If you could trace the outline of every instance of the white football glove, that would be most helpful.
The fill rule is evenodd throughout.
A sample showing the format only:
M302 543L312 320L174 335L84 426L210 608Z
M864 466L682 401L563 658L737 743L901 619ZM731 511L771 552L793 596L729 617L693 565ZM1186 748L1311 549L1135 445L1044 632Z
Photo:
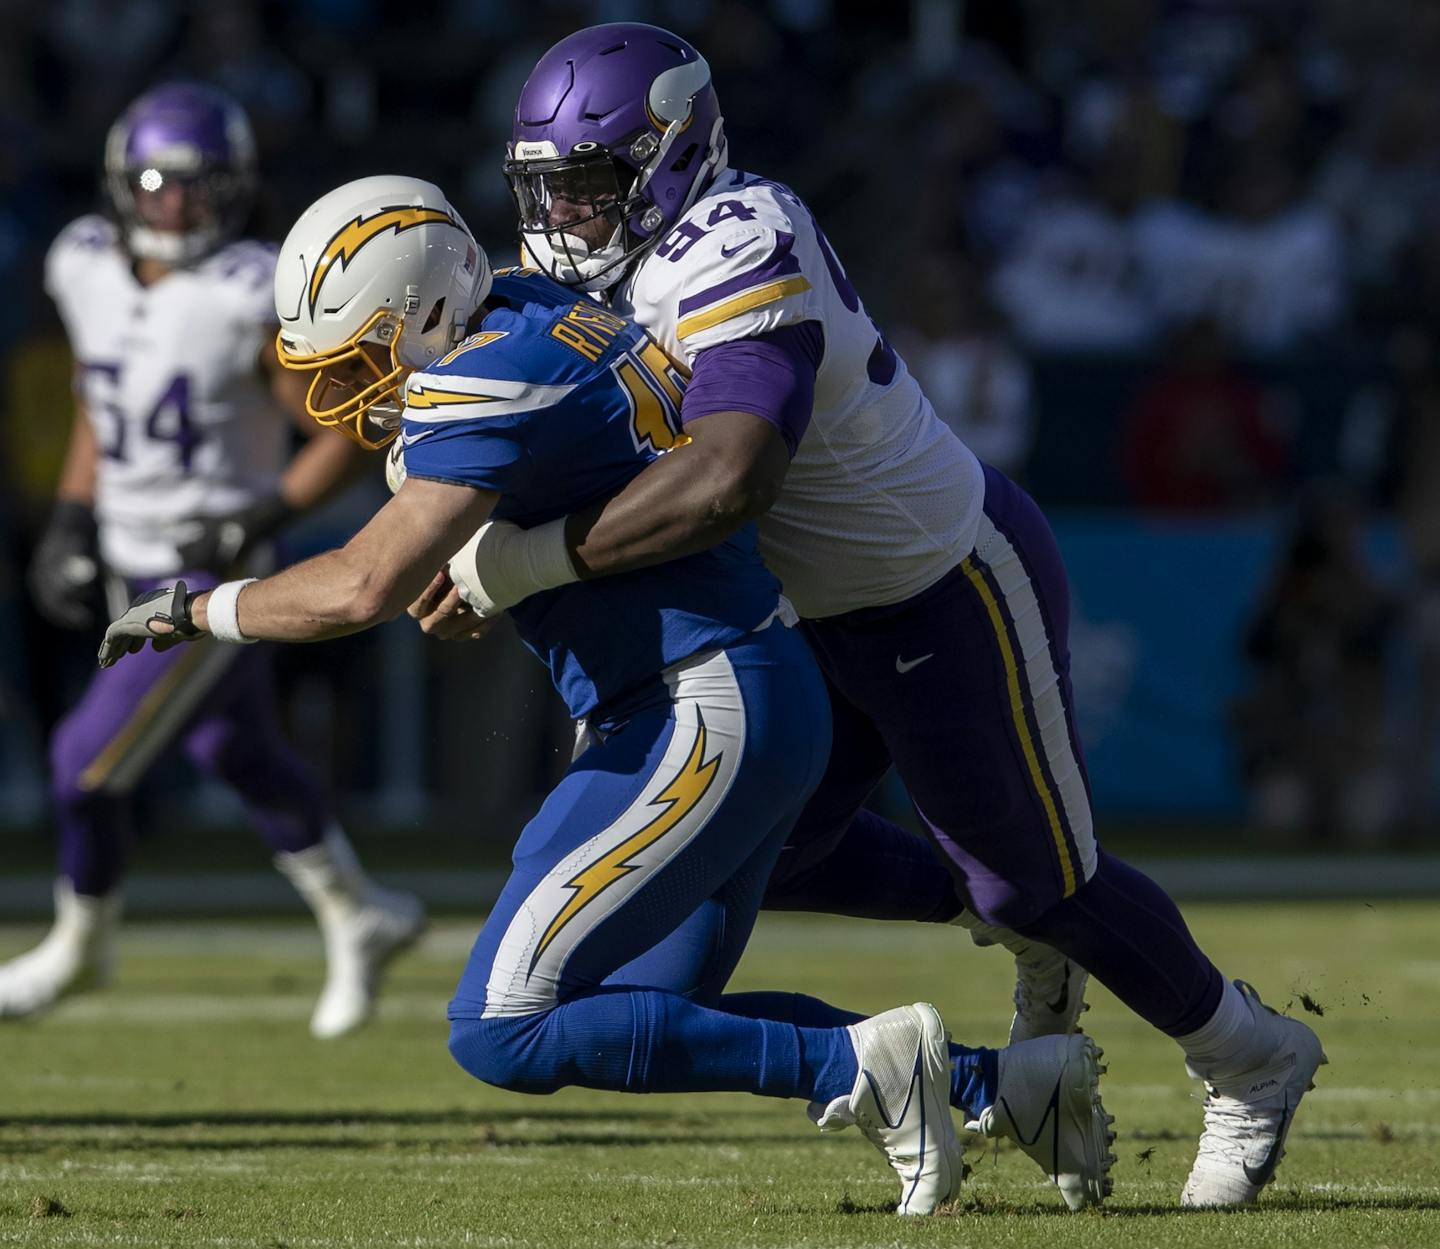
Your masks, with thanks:
M487 521L448 563L449 574L461 598L481 619L492 619L537 592L576 581L578 577L565 542L565 517L526 530L504 519Z

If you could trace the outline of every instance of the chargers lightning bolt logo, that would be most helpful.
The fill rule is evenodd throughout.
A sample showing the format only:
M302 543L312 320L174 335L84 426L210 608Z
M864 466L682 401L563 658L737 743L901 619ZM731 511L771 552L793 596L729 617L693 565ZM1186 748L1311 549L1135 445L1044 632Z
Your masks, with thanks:
M459 229L459 223L448 213L439 209L409 206L384 207L366 219L357 216L341 228L327 243L315 265L309 285L308 298L310 314L314 315L325 279L337 263L343 270L363 246L385 231L392 230L398 234L425 224L447 224Z
M420 385L408 389L405 393L406 408L413 410L428 410L442 406L494 402L499 397L490 395L435 389Z
M546 949L575 915L613 884L639 868L630 860L672 830L702 799L712 783L722 757L720 753L705 762L706 730L703 721L699 725L687 759L677 775L648 805L663 808L651 821L566 882L565 887L575 892L550 923L538 944L530 965L531 971Z

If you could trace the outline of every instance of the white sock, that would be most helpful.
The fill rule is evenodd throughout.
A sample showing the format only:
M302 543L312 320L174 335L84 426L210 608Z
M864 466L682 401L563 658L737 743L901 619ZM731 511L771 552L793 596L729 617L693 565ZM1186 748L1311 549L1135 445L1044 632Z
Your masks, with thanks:
M69 945L80 955L90 955L109 938L118 923L122 903L118 889L107 895L96 896L77 894L70 879L59 876L54 884L55 920L51 935L51 940Z
M1186 1056L1188 1068L1193 1076L1211 1081L1244 1072L1264 1058L1252 1054L1257 1039L1254 1013L1248 1000L1232 982L1226 980L1216 1011L1208 1022L1194 1032L1176 1038Z
M981 948L999 944L1017 956L1029 951L1033 943L1011 930L987 924L966 908L950 921L950 925L962 927L969 933L974 944Z
M364 905L373 889L342 829L332 825L317 844L302 851L277 853L274 858L275 865L292 883L310 907L323 926L340 921Z

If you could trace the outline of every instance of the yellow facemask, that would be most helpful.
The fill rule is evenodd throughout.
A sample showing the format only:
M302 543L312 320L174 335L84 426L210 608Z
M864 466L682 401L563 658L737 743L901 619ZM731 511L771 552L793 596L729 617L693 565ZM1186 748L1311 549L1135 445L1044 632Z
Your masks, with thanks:
M393 428L386 428L369 413L378 404L392 402L398 407L404 404L399 394L410 371L397 360L397 350L401 329L398 319L385 309L379 309L350 339L336 348L312 354L299 354L289 349L284 341L283 330L277 334L276 347L280 364L291 371L315 373L306 395L306 412L321 426L336 430L369 450L378 450L392 442L399 432L398 419ZM360 388L336 382L326 375L326 369L349 360L359 360L373 379ZM382 338L387 327L390 331L388 350L392 367L386 372L364 348L363 339L377 331ZM326 392L333 387L345 393L348 397L330 406L324 406Z

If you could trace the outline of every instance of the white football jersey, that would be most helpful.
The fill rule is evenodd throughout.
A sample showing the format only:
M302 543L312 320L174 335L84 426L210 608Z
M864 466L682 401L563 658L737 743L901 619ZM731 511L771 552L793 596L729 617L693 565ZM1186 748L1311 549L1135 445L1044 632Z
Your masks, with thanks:
M127 576L165 576L181 570L179 548L200 535L199 517L229 514L275 490L289 451L289 421L274 403L256 365L260 350L274 330L273 283L275 249L252 241L234 242L193 266L176 270L146 288L136 280L113 223L93 214L73 222L57 238L46 259L46 287L61 313L76 362L76 386L91 421L99 449L95 502L102 558L112 570Z
M825 336L811 421L790 466L780 497L758 524L763 555L801 616L815 618L902 601L934 583L973 549L983 504L983 473L975 456L936 416L918 385L870 318L807 207L785 186L737 171L726 171L614 292L613 305L637 321L675 358L690 365L704 349L807 321L818 322Z

